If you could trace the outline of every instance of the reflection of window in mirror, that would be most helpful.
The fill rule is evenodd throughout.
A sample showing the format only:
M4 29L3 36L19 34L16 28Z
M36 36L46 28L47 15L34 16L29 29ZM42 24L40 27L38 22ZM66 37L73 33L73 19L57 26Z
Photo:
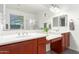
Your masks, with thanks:
M48 27L47 26L47 23L44 23L44 28Z
M53 27L57 27L58 25L58 17L54 17L53 20Z
M10 29L23 29L24 27L24 17L22 16L16 15L12 15L11 13L10 18Z
M60 20L60 26L65 26L65 17L64 16L62 17L61 15Z
M66 26L67 21L66 23L67 19L67 15L64 15L60 16L60 20L59 18L60 22L60 26Z
M51 29L51 24L49 24L49 29Z
M6 29L8 29L8 24L6 24Z

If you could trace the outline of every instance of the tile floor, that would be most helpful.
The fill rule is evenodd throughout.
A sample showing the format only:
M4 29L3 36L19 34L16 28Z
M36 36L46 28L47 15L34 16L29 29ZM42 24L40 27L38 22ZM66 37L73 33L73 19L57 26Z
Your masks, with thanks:
M78 52L74 50L68 49L61 54L79 54L79 52ZM51 52L47 52L47 54L58 54L53 51L49 51Z

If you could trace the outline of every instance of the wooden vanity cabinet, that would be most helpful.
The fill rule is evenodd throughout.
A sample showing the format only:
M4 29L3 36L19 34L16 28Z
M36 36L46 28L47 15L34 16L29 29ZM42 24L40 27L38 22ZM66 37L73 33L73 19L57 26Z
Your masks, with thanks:
M21 42L10 44L2 46L0 46L0 54L36 54L37 52L37 40L35 39L33 40L29 40Z
M57 53L61 53L63 50L62 42L62 38L60 37L56 38L51 40L51 51L53 51Z
M46 37L41 37L43 38L37 38L30 40L23 41L15 43L8 44L0 46L0 54L45 54L46 52Z
M19 54L37 54L37 40L35 39L31 40L29 40L18 44L19 46Z
M39 44L38 49L38 54L46 54L46 44Z
M63 41L64 50L68 48L70 45L70 33L68 32L64 33L62 33Z
M46 37L41 37L43 38L39 38L37 42L38 48L37 47L38 51L38 54L46 54Z
M9 46L0 46L0 54L10 54L11 52L10 48L12 47Z
M56 38L51 40L51 51L55 51L57 53L63 53L70 45L70 33L68 32L66 33L62 33L62 37Z
M10 53L14 54L12 53L18 53L19 49L18 51L18 48L16 44L11 45L11 44L7 45L0 46L0 54L12 54Z

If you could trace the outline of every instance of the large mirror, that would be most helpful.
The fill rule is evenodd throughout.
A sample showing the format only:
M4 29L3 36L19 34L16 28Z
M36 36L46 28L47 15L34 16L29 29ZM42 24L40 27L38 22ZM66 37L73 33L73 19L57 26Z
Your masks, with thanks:
M19 30L22 29L22 30L34 30L34 29L39 29L37 28L38 27L38 22L37 22L37 19L35 18L36 17L36 14L33 13L35 11L35 9L33 10L32 9L35 7L29 4L28 6L26 3L24 6L23 4L6 4L6 7L5 7L5 20L6 22L5 22L5 30L17 30L17 29ZM32 7L32 8L31 8ZM36 26L37 26L37 27Z
M48 24L50 29L51 29L51 24L48 23L51 22L50 18L51 12L48 10L47 9L44 5L40 4L41 5L37 4L38 5L34 4L6 4L5 7L5 23L4 21L5 26L5 30L15 30L20 29L24 30L22 29L27 30L42 30L43 26L44 28L44 23L47 23Z
M3 20L4 22L3 17L3 4L0 4L0 31L4 30L3 29Z

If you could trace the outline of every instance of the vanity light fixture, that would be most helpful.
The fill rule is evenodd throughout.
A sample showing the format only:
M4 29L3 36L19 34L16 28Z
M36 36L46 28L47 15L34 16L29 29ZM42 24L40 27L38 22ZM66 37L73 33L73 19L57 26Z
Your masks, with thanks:
M61 12L60 11L60 9L58 5L54 4L52 4L50 8L49 7L50 11L51 11L55 13Z

